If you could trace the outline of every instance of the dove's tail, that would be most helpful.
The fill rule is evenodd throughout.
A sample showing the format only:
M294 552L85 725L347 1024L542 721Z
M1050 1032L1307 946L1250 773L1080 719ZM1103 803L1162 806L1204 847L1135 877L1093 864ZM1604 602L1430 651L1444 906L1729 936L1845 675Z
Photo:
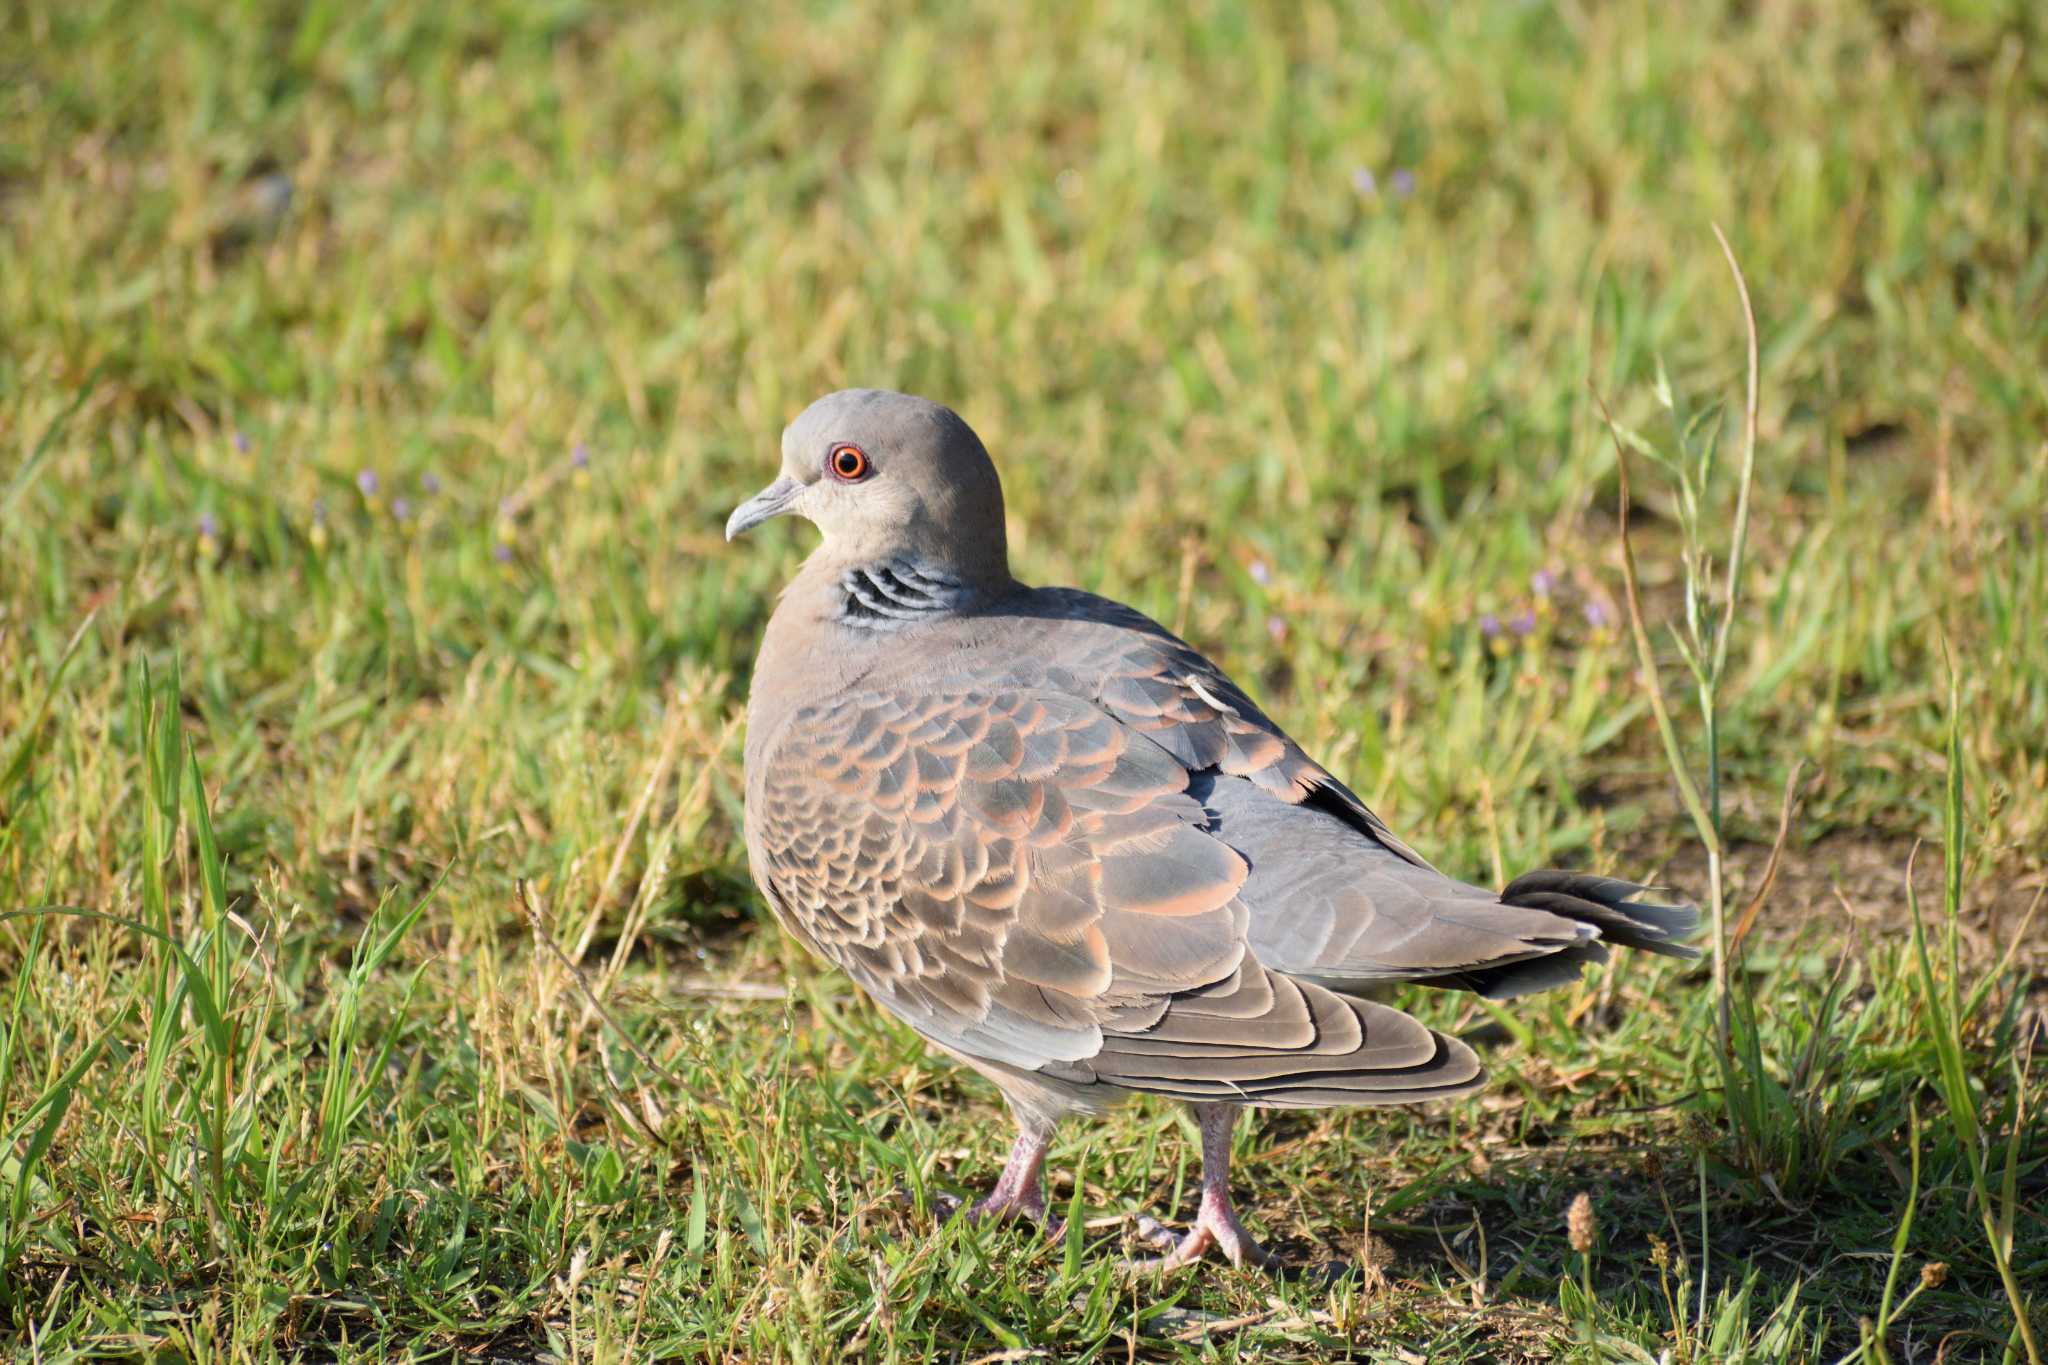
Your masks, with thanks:
M1631 899L1652 889L1626 880L1584 873L1546 870L1524 874L1510 883L1501 894L1502 904L1540 910L1593 926L1605 942L1683 958L1698 958L1699 952L1681 942L1697 929L1700 916L1694 907L1659 904Z
M1429 978L1427 984L1471 990L1492 999L1508 999L1577 981L1584 967L1609 960L1609 945L1633 947L1675 957L1696 958L1699 952L1681 942L1697 928L1698 914L1693 908L1630 900L1650 888L1621 879L1546 869L1519 877L1500 894L1503 905L1541 911L1588 926L1599 936L1541 955L1491 966L1478 966Z

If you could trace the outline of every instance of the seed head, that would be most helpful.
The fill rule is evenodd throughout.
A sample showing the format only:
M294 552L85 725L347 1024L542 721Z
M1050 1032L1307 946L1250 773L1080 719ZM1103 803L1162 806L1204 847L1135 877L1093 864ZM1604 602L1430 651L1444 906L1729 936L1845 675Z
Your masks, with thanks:
M586 1274L589 1254L589 1247L580 1245L573 1253L567 1277L567 1287L571 1295L575 1293Z
M1585 1192L1581 1192L1572 1199L1567 1212L1567 1229L1569 1242L1573 1250L1583 1254L1592 1251L1599 1229L1590 1198Z
M1946 1280L1948 1273L1947 1263L1937 1261L1924 1264L1921 1269L1921 1282L1924 1289L1932 1289L1940 1287Z

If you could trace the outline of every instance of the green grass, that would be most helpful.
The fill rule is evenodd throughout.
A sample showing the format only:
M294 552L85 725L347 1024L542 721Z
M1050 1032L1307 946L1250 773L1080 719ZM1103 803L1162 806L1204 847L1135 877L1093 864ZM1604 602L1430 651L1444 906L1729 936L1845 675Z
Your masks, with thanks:
M1773 1360L2023 1359L2014 1292L2048 1336L2048 1083L2038 1062L2048 930L2024 919L2048 862L2048 29L2024 0L1889 4L1184 7L857 6L311 5L21 1L0 11L0 1016L0 1336L22 1357L325 1358L1063 1358ZM1137 1212L1184 1215L1194 1174L1186 1125L1162 1105L1061 1132L1052 1195L1086 1220L1078 1242L932 1224L929 1196L992 1180L1008 1140L998 1103L777 934L748 886L740 838L739 705L759 629L809 535L780 525L726 548L723 515L771 473L780 425L823 390L876 382L941 397L977 424L1003 468L1019 570L1131 600L1207 648L1428 857L1481 882L1552 863L1708 885L1639 677L1621 590L1615 457L1593 391L1670 464L1632 455L1636 549L1682 762L1704 783L1702 718L1676 649L1691 542L1726 560L1743 390L1743 320L1709 224L1725 229L1757 303L1762 397L1747 564L1714 713L1731 919L1758 889L1789 772L1806 763L1783 867L1731 972L1728 1059L1708 971L1639 957L1497 1013L1452 996L1416 1008L1483 1041L1497 1081L1481 1098L1422 1110L1264 1116L1239 1138L1240 1204L1305 1272L1279 1280L1221 1267L1136 1287L1109 1269ZM549 933L606 999L595 1012L519 908L523 879ZM1600 1224L1591 1253L1567 1246L1565 1206L1586 1189ZM1693 506L1679 477L1719 421L1720 447ZM1659 375L1709 426L1673 425Z

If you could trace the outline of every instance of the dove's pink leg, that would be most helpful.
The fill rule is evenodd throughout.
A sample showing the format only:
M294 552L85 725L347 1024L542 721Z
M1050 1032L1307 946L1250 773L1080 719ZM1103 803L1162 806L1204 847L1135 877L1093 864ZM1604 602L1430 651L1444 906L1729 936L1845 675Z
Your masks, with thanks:
M1200 1199L1194 1226L1179 1239L1150 1217L1140 1221L1139 1232L1145 1239L1170 1248L1163 1257L1123 1261L1125 1269L1150 1272L1170 1271L1201 1259L1211 1247L1218 1248L1233 1265L1265 1265L1274 1260L1238 1221L1230 1196L1228 1178L1231 1133L1236 1117L1236 1105L1192 1105L1200 1126L1203 1161Z
M1043 1177L1043 1165L1053 1133L1051 1126L1022 1123L1005 1167L992 1192L965 1210L969 1219L1000 1218L1045 1223L1048 1219Z

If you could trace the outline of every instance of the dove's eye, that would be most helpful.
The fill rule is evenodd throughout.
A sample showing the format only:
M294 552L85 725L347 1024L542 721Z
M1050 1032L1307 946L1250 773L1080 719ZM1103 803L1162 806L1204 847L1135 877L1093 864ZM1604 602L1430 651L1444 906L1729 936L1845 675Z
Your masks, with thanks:
M868 477L872 470L872 464L867 454L854 444L839 444L832 448L827 463L833 475L842 482L856 482Z

